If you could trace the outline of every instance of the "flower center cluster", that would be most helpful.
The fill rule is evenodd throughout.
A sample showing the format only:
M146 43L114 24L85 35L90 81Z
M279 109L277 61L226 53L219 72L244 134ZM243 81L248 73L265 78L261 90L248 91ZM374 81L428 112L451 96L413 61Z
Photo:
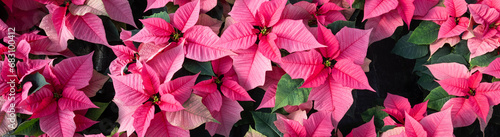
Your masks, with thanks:
M160 97L159 99L158 95L154 95L153 98L153 103L155 103L155 104L160 101Z
M317 26L317 20L315 19L311 20L309 20L308 23L309 26Z
M470 89L468 93L472 96L475 96L476 91L474 89Z
M335 65L337 61L333 59L324 59L323 63L325 66L326 67L333 67Z
M180 38L181 38L183 34L182 33L178 33L176 32L171 35L171 40L174 42L178 42Z
M175 30L170 36L170 42L178 42L181 37L183 37L183 33L179 30L174 28Z
M58 99L61 98L62 98L62 94L55 92L53 94L54 98Z
M270 33L272 29L271 27L267 28L269 27L264 27L260 29L260 33L263 35L266 35Z
M220 78L216 78L215 81L215 83L219 85L220 84L222 84L222 81L218 79Z
M225 75L221 75L216 77L215 78L215 82L217 85L221 85L222 83L222 79L224 76Z
M495 23L497 24L491 24L490 23L489 28L496 29L500 24L500 23Z

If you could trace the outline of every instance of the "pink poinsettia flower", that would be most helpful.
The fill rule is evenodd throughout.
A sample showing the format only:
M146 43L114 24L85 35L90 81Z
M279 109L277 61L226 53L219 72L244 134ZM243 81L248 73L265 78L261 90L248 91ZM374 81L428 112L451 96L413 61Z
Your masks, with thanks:
M99 108L93 104L85 93L81 89L89 86L89 82L92 78L92 72L93 68L92 61L92 57L93 53L87 55L65 59L53 67L51 65L47 65L43 71L43 75L46 79L49 85L46 85L36 92L27 97L20 105L32 113L31 119L34 118L40 118L40 124L41 130L50 136L55 136L72 137L81 125L76 125L78 124L75 119L77 117L75 113L76 110L85 110L91 108ZM86 117L78 117L88 121Z
M67 44L68 40L75 38L90 42L104 45L108 45L104 28L103 24L101 20L98 16L91 13L87 13L83 15L74 15L71 13L67 13L69 4L67 4L63 7L56 5L52 4L48 4L46 7L50 14L46 15L41 21L39 27L43 29L47 35L48 39L50 40L51 44L45 48L46 44L42 50L46 50L52 52L58 52L67 51Z
M485 4L470 4L469 7L472 18L474 21L474 23L481 24L474 28L472 32L469 32L471 36L467 37L466 33L464 39L468 39L467 45L471 53L470 58L476 57L492 51L499 47L500 43L500 7L495 8Z
M281 131L287 137L294 137L298 136L303 137L330 136L331 136L331 133L334 128L331 122L331 115L326 112L319 112L313 113L308 119L305 111L301 111L302 113L295 114L293 113L287 117L277 113L277 119L274 123L280 132ZM289 117L293 117L290 120Z
M245 89L238 84L236 74L232 68L233 60L229 57L225 57L211 62L213 70L215 74L212 78L198 83L193 87L195 94L199 95L203 98L202 102L208 109L211 113L214 118L220 122L220 124L213 122L208 122L206 128L212 136L216 133L226 136L229 136L229 133L233 125L240 119L240 112L244 110L242 108L237 101L254 101L250 96ZM221 96L221 91L224 96ZM224 117L221 115L224 114Z
M160 81L158 74L148 64L142 64L143 66L141 72L120 76L110 76L113 80L113 84L116 92L115 99L120 101L126 106L138 106L131 113L131 118L133 118L133 127L139 136L144 136L151 127L158 126L156 125L152 125L154 118L159 117L159 119L166 121L165 116L161 117L162 113L155 114L155 106L158 106L162 112L176 112L184 109L182 104L189 99L191 93L191 89L198 75L186 76L170 81ZM180 130L176 127L174 131L185 132L185 130Z
M414 2L416 0L367 0L366 2L365 0L364 11L364 20L379 16L383 14L388 13L392 10L396 10L399 15L408 26L409 28L409 25L414 14L416 8Z
M137 49L132 41L124 41L125 46L121 45L109 46L113 51L117 57L116 59L112 61L110 65L110 69L111 75L125 75L125 73L139 73L142 68L142 64L139 62L144 62L155 70L158 74L160 81L171 80L175 72L176 72L182 68L182 64L184 61L184 47L182 46L187 41L183 40L178 42L171 42L167 44L141 43ZM130 38L132 34L130 31L123 30L120 34L120 39L125 40Z
M304 25L299 21L287 19L281 19L281 15L286 5L286 0L279 0L267 1L263 0L253 1L244 0L240 1L235 1L235 5L229 14L237 23L230 25L222 35L220 40L218 43L222 47L235 50L242 49L247 49L253 46L258 37L259 41L258 46L258 51L262 53L267 58L275 62L281 62L281 54L279 49L284 49L289 52L293 52L307 50L324 46L316 41L311 33L307 31Z
M490 106L499 105L500 101L497 96L500 92L500 82L489 83L481 82L482 78L482 73L478 71L470 73L466 66L458 63L441 63L437 64L427 65L427 66L433 75L438 81L437 81L448 94L458 96L449 100L442 106L442 111L451 107L452 118L454 127L461 127L471 125L477 117L483 122L488 123L487 116L490 111Z
M445 110L431 114L422 118L421 120L417 120L407 112L404 112L405 124L403 127L397 127L393 129L387 131L382 134L381 137L438 137L453 137L453 126L451 116L451 109L447 109Z
M373 30L370 36L370 43L372 43L386 38L391 36L394 32L398 26L402 26L405 22L409 29L411 21L414 15L419 15L426 14L429 9L438 4L439 0L366 0L364 7L364 17L363 21L368 20L365 25L365 28L369 29L372 28Z
M265 79L265 72L272 69L270 61L281 62L281 56L280 49L284 49L289 52L293 52L307 50L324 46L317 42L301 21L297 20L281 19L281 15L286 5L286 0L274 0L270 1L264 0L243 0L239 1L235 1L234 7L229 14L233 18L236 23L231 25L225 30L217 44L222 47L234 50L238 55L232 57L234 61L234 68L238 76L239 82L247 91L258 86L263 86ZM255 44L258 38L260 43Z
M16 104L15 111L16 113L33 114L19 104L28 97L28 93L30 89L33 85L30 81L25 81L23 79L27 76L34 73L39 72L53 60L28 60L23 62L19 61L17 62L15 70L13 74L9 66L10 64L6 58L0 66L3 69L0 71L2 79L0 81L0 92L2 97L5 101L4 105L2 106L1 110L7 112L10 108L10 104ZM15 84L19 89L17 91L11 92L10 89L11 84ZM17 99L10 99L13 95ZM20 86L23 82L25 82L24 85ZM14 82L11 81L14 80Z
M220 96L219 90L225 96L232 100L237 101L254 101L243 87L240 86L237 81L237 77L232 67L233 62L231 58L225 57L220 59L212 61L212 67L216 76L212 76L212 78L198 83L192 88L195 90L195 94L199 95L204 98L204 103L212 103L217 102L218 105L208 107L209 109L216 110L220 110L221 94ZM219 94L217 95L211 95L213 94Z
M143 66L143 64L147 64L157 72L159 77L160 81L171 80L175 72L182 68L182 64L184 61L184 51L182 43L172 42L167 46L163 44L158 45L151 43L142 43L136 50L133 44L131 45L124 43L128 46L119 45L113 46L109 46L113 51L117 57L116 59L112 61L110 65L110 69L111 75L125 75L125 73L140 73Z
M405 114L408 114L408 116L411 116L413 120L419 121L426 116L427 112L427 110L426 112L428 100L422 103L417 104L412 108L407 98L406 98L388 93L387 97L384 101L384 105L385 109L383 109L383 110L396 119L399 123L397 123L390 117L388 117L384 118L384 121L385 125L389 125L404 126L406 117Z
M365 89L374 91L370 86L367 78L361 66L364 62L368 45L370 30L360 30L345 27L338 32L336 36L328 29L320 25L318 28L318 38L319 42L327 46L326 48L320 48L316 50L312 50L305 52L299 52L293 53L283 58L283 62L280 66L294 79L301 78L305 80L302 87L313 87L309 96L309 100L314 100L321 103L314 104L315 109L321 111L333 111L334 124L340 121L353 102L351 91L353 89Z
M347 20L344 16L340 11L345 9L333 3L329 2L323 4L319 4L321 5L318 10L318 4L320 3L312 3L305 1L301 1L291 5L291 4L286 6L283 12L282 18L298 20L302 20L310 26L315 25L327 25L334 22L338 20Z
M426 15L415 17L416 19L432 21L441 26L438 33L438 37L436 41L430 44L430 55L434 54L436 51L447 43L453 46L460 42L460 35L468 29L469 25L469 19L466 17L462 17L467 11L467 4L465 0L444 0L444 7L440 6L436 6L428 11Z
M190 2L195 1L200 1L200 8L202 13L208 12L209 11L214 8L217 4L217 0L147 0L147 6L144 12L145 12L151 9L159 8L164 7L167 3L172 2L176 5L182 6Z
M487 29L488 27L483 25L479 25L471 32L466 32L465 31L464 36L470 36L473 38L465 38L463 39L467 39L467 44L468 48L471 53L470 57L471 59L475 57L480 56L489 52L491 52L498 48L500 45L500 33L494 34L498 31L494 29L489 29L488 33L484 33Z
M133 41L147 43L155 43L156 45L174 42L182 43L185 47L186 57L195 60L204 62L214 60L225 56L235 54L230 51L214 45L220 38L207 26L195 25L198 20L200 11L200 1L192 1L180 7L173 16L170 23L160 18L149 18L140 21L146 26L135 35L131 37L126 41ZM179 41L186 41L185 43Z

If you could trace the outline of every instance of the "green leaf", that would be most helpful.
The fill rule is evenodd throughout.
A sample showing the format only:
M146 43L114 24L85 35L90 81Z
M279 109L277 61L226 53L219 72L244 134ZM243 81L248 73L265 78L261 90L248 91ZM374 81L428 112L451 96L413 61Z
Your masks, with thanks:
M37 73L31 74L25 77L22 84L24 85L24 83L28 82L28 81L32 83L32 87L29 90L28 95L30 95L34 93L40 89L44 86L49 84L45 79L43 75L42 76L39 72L35 72Z
M164 6L167 8L167 12L170 13L175 13L175 10L176 12L179 7L178 5L174 5L174 4L170 2L166 4L168 5Z
M280 132L274 124L273 122L277 120L276 114L274 113L268 113L256 112L252 112L252 115L255 122L255 129L261 133L269 137L282 137L283 135L284 134Z
M88 109L88 110L85 116L90 119L95 121L99 120L98 119L105 110L109 104L109 102L93 102L95 105L99 107L100 108L92 108Z
M496 82L500 81L500 79L493 77L491 81L492 82Z
M423 72L427 70L428 71L427 67L424 66L427 62L429 58L429 57L427 54L426 56L419 58L415 60L415 63L413 71L414 72L419 76L422 76L420 75L424 73Z
M346 21L338 20L340 21L336 21L330 24L328 24L327 28L331 29L332 33L335 34L339 31L344 27L346 26L350 28L355 28L355 22L353 21Z
M101 19L103 23L103 25L105 30L106 38L108 41L109 42L121 42L120 36L117 28L114 23L113 23L109 17L103 16L99 16Z
M439 49L432 55L428 61L429 61L429 64L435 64L439 58L447 55L451 53L452 52L452 48L448 46L443 46L443 47Z
M397 126L395 125L390 125L386 126L383 126L380 131L380 132L384 132L394 128Z
M144 16L144 19L151 18L161 18L165 20L166 22L170 22L170 18L168 13L165 11L160 11L162 12L155 13L149 16Z
M18 126L16 130L11 134L14 135L20 135L35 136L39 136L45 133L40 129L39 118L35 118L37 119L33 119L25 121Z
M419 45L412 43L408 42L409 36L410 38L413 33L411 32L406 35L400 38L391 52L395 54L403 57L409 59L416 59L422 57L423 57L429 53L429 47L427 46Z
M381 106L375 106L377 107L373 107L366 110L365 112L361 113L361 116L364 122L369 122L374 116L374 123L377 129L381 129L384 125L383 119L388 116L390 116L384 111L381 110L385 108Z
M430 91L429 95L423 100L426 101L428 100L428 108L433 109L439 111L440 111L442 107L447 101L453 97L455 96L451 95L450 95L440 86Z
M470 63L470 67L480 66L481 67L485 67L489 65L492 61L499 57L500 57L500 55L496 55L496 52L490 52L485 54L471 59Z
M363 10L364 9L365 1L366 0L355 0L352 5L352 8L357 9Z
M467 46L467 41L463 40L461 41L457 44L454 46L453 47L452 53L458 54L463 56L466 60L468 60L470 56L470 54L469 50Z
M426 74L423 74L419 79L417 82L421 87L429 91L430 91L440 86L439 83L438 83L434 81L434 77Z
M195 73L197 73L202 72L199 74L204 75L215 76L215 75L212 68L211 62L200 62L193 60L189 59L185 59L184 64L183 62L183 67L190 72Z
M282 76L282 77L279 81L277 86L276 95L275 106L272 110L273 112L280 108L281 108L288 105L299 105L307 101L311 88L299 88L302 84L305 81L301 79L291 79L291 77L287 74L286 74Z
M454 62L466 65L467 67L468 63L467 61L462 55L451 53L450 54L443 56L439 58L438 58L436 62L434 62L434 64L437 63L449 63Z
M408 40L408 42L421 45L423 44L427 45L433 43L437 38L440 27L439 25L431 21L422 21L419 26L415 29L413 33Z
M405 28L404 26L401 26L397 27L393 34L391 36L392 39L397 40L401 38L404 33L403 30L404 32Z

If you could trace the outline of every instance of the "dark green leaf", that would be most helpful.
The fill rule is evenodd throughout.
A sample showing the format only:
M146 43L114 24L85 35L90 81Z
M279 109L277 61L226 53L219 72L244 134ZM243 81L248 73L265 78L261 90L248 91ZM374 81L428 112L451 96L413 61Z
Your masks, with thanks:
M363 10L364 8L365 0L355 0L352 5L352 8L357 9Z
M353 21L346 21L338 20L340 21L336 21L330 24L328 24L327 28L331 30L333 34L335 34L342 29L342 28L346 26L350 28L355 28L355 22Z
M429 50L429 47L427 46L419 45L412 43L408 42L408 38L412 35L412 32L411 32L406 35L402 37L398 41L395 46L391 52L395 54L403 57L409 59L416 59L422 57L423 57L428 54Z
M161 18L168 22L170 22L170 18L168 13L165 11L160 11L162 12L155 13L152 15L148 16L144 16L144 19L151 18Z
M431 21L422 21L419 26L415 29L413 33L408 40L408 42L421 45L427 45L433 43L437 38L440 27L439 25Z
M500 57L500 55L497 55L496 52L490 52L485 54L471 59L470 63L470 67L480 66L481 67L485 67L487 66L494 60L498 57Z
M106 38L108 42L121 42L120 36L118 31L115 25L111 20L109 17L101 16L99 16L101 19L103 23L105 30Z
M275 113L268 113L256 112L252 112L252 115L255 122L255 130L267 136L268 137L279 137L283 136L283 133L280 132L274 124L274 121L278 120Z
M421 73L427 69L424 65L426 64L429 58L428 54L427 56L426 56L416 59L415 64L413 71L414 73L415 71L417 75L420 76L421 76Z
M105 103L107 102L93 102L95 105L99 107L100 108L90 108L87 112L85 116L90 119L95 121L99 120L98 119L105 110L109 104L109 102Z
M385 108L381 106L377 106L368 109L364 112L361 115L362 118L364 122L369 122L374 116L374 123L377 128L377 129L381 129L384 125L383 119L388 116L390 116L384 111L381 110Z
M39 72L35 72L37 73L31 74L26 76L23 81L23 86L25 82L31 82L32 86L29 90L28 95L30 95L34 93L40 89L44 86L48 84L49 84L45 79L43 75L42 76Z
M37 118L35 119L33 119L25 121L18 126L16 130L11 134L14 135L20 135L35 136L39 136L45 133L40 129L39 119Z
M167 8L167 12L170 13L174 13L176 11L178 11L176 10L180 7L177 5L175 5L171 2L167 3L167 5L165 7Z
M434 65L436 63L449 63L454 62L466 65L467 67L468 63L467 61L462 55L451 53L450 54L440 57L435 63L434 61Z
M213 71L211 62L200 62L193 60L189 59L185 59L184 64L183 62L183 67L190 72L195 73L197 73L202 72L199 74L204 75L215 76L214 72Z
M439 86L439 83L438 83L434 81L434 77L426 74L423 74L419 79L417 82L421 87L429 91L433 90L434 89Z
M435 64L440 57L450 54L452 52L452 48L448 46L445 46L439 49L433 54L429 60L429 63L426 64Z
M452 53L458 54L461 55L467 60L469 59L470 54L469 50L467 46L467 41L463 40L461 41L457 44L454 46L453 47Z
M439 111L440 111L443 105L450 99L455 96L449 95L442 87L438 87L430 91L429 95L423 100L426 101L428 100L428 108L433 109Z
M380 132L384 132L394 128L397 126L394 125L390 125L386 126L383 126L380 131Z
M288 105L299 105L307 101L311 88L299 88L302 84L305 81L301 79L291 79L291 77L287 74L286 74L282 76L282 77L279 81L277 86L276 95L275 106L272 110L273 112L280 108L281 108Z
M393 34L391 36L392 39L397 40L401 38L404 33L402 32L406 29L403 27L407 27L405 26L400 26L398 27L397 27Z

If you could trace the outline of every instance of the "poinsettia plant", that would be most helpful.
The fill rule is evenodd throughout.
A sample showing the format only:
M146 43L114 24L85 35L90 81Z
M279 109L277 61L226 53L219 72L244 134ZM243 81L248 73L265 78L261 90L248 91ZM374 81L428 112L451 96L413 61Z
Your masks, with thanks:
M328 136L345 137L409 136L426 137L477 136L498 136L500 124L500 58L500 0L479 0L475 1L457 0L145 0L2 0L0 4L0 52L2 56L0 66L0 135L13 135L63 137L84 136L101 137L105 136L120 137L188 136L307 137Z

